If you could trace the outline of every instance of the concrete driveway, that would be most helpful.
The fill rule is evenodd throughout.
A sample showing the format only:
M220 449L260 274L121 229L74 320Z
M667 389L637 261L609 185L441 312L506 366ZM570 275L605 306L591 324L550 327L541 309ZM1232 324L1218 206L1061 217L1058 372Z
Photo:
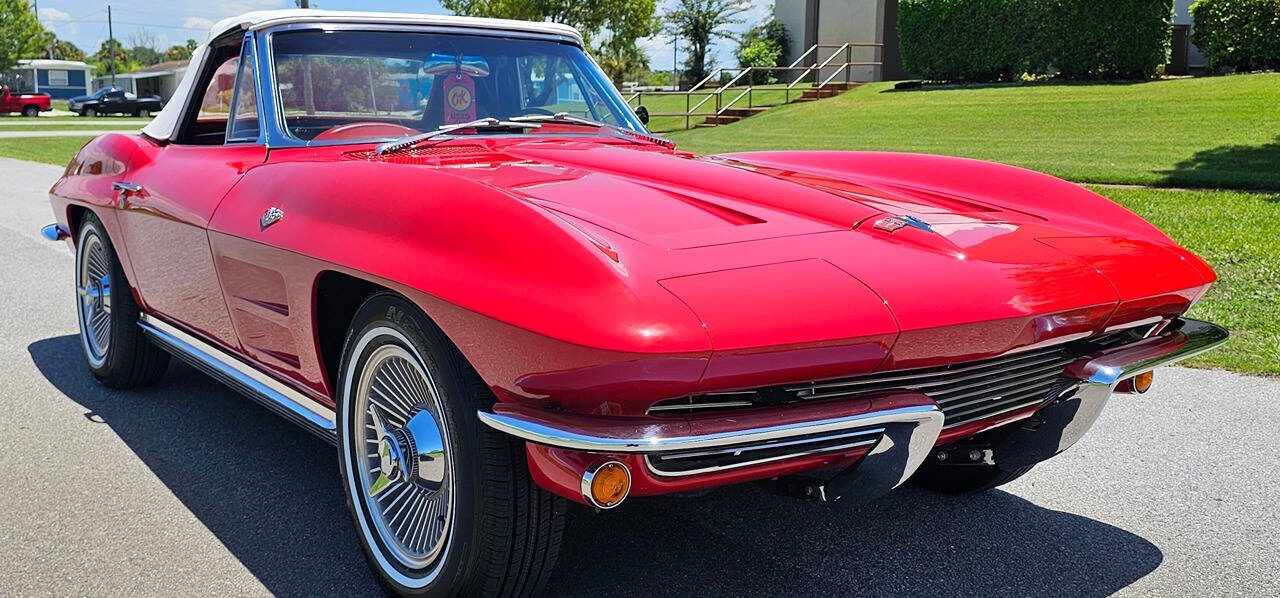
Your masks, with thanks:
M843 511L769 495L751 486L729 488L696 498L635 500L603 515L572 509L559 568L547 592L551 596L803 596L888 595L1058 596L1145 595L1280 596L1280 466L1273 414L1280 403L1280 381L1211 371L1161 370L1152 391L1140 397L1117 396L1083 443L1003 489L958 499L906 488L859 510ZM161 385L137 392L115 392L99 386L86 371L75 334L71 256L64 244L41 240L37 227L52 221L44 194L62 168L0 159L5 219L0 219L0 362L4 376L0 426L0 595L355 595L376 593L343 502L334 449L177 362Z

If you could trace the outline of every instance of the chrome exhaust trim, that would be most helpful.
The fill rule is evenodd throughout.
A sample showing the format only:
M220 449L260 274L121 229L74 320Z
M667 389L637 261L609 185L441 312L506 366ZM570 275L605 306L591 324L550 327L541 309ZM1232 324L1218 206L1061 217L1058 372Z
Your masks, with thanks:
M332 443L336 443L336 428L334 411L238 359L222 350L159 319L144 313L140 314L139 327L156 344L190 365L254 400L270 410Z

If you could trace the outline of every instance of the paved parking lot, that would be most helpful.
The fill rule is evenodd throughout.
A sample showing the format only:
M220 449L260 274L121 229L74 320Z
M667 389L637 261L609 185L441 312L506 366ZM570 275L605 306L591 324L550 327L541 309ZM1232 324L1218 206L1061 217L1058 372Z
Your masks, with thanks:
M821 505L775 497L747 485L694 498L635 500L604 514L573 509L560 563L548 596L691 596L971 595L984 596L1217 595L1280 596L1280 469L1273 412L1280 403L1280 381L1219 372L1171 369L1159 372L1153 392L1140 397L1117 396L1084 442L1004 489L958 499L906 488L861 509L835 512ZM97 385L85 369L75 335L70 251L41 239L37 228L52 221L44 195L61 168L0 159L4 217L0 226L0 368L5 380L0 398L0 595L354 595L375 593L343 504L333 449L190 369L175 364L161 385L137 392L112 392Z

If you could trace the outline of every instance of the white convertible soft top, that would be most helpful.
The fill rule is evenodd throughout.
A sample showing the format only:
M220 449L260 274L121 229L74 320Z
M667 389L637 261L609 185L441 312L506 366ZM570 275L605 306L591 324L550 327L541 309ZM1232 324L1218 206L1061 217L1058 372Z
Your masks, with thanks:
M575 29L564 24L440 15L354 11L336 11L313 9L287 9L267 11L256 11L221 20L212 26L207 39L211 41L237 30L259 30L270 27L299 23L433 25L534 33L545 33L569 37L582 46L581 34ZM209 51L207 43L196 47L188 67L174 94L156 117L142 129L143 134L155 139L170 139L175 133L180 115L193 91L195 81L203 67Z

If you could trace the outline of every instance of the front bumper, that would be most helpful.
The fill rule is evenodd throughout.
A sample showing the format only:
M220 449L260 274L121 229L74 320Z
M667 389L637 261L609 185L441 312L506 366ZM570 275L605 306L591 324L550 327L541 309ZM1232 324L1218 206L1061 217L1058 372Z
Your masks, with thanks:
M503 403L478 416L488 426L528 441L530 470L541 486L580 502L582 473L607 460L626 462L633 475L633 495L685 492L731 483L821 470L839 472L826 483L827 501L848 498L850 503L875 498L907 480L933 450L943 426L943 414L934 401L918 391L901 391L850 398L684 417L617 417L561 413ZM1062 383L1038 405L1022 413L1002 415L999 425L1025 420L1037 423L1019 430L1003 448L1009 462L1044 460L1073 445L1092 425L1117 384L1129 378L1215 348L1227 340L1227 330L1209 323L1180 318L1153 336L1084 356L1067 366ZM990 424L973 432L991 430Z

